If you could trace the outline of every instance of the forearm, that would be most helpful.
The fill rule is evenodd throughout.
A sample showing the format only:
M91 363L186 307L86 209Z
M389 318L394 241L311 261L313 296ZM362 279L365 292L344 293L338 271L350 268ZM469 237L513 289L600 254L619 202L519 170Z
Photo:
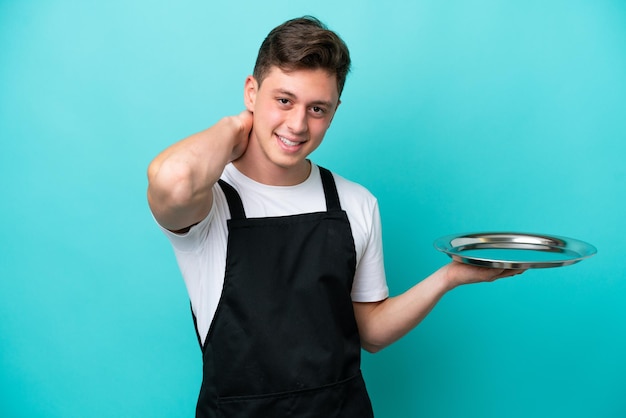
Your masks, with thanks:
M491 282L505 277L509 277L521 274L525 270L510 270L473 266L452 261L401 295L376 303L355 303L354 307L363 346L368 351L375 352L395 342L415 327L424 319L447 292L459 286L472 283Z
M152 211L163 226L172 230L177 230L188 226L201 220L209 212L212 202L212 187L219 178L226 164L238 156L238 147L244 134L245 127L234 117L226 117L206 130L195 134L170 146L155 158L148 168L148 198Z
M451 289L445 278L445 269L440 269L405 292L397 296L389 298L379 303L355 303L355 310L359 324L359 329L363 346L367 351L376 352L397 341L418 325L432 310L444 295Z

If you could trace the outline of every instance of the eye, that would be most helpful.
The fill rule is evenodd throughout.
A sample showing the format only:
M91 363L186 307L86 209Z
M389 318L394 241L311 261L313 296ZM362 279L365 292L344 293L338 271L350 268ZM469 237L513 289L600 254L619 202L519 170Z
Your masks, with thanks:
M315 107L312 107L312 112L317 115L322 115L326 113L325 109L317 106L313 106Z
M281 98L277 98L278 102L282 105L288 105L290 103L289 99Z

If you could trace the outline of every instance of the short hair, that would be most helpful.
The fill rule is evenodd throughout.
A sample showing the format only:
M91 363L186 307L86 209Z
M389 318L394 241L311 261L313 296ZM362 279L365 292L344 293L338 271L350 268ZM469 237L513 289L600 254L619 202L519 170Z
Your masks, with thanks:
M273 29L264 40L259 50L253 74L260 86L273 66L277 67L286 72L304 69L323 69L336 76L339 96L341 95L351 64L349 51L344 41L334 32L330 30L317 18L310 16L306 16L299 18L291 19Z

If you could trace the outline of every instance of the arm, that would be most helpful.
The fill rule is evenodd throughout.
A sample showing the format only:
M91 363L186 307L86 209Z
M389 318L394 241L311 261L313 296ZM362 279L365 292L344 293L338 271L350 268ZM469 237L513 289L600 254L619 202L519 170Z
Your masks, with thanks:
M463 284L483 282L488 282L522 273L522 270L495 269L472 266L456 262L452 262L437 271L401 295L388 298L380 302L364 303L354 302L354 309L363 348L370 352L377 352L401 338L421 322L447 292Z
M228 163L240 157L245 151L252 125L252 113L245 111L236 116L225 117L209 128L172 145L159 154L150 164L148 170L148 202L155 217L162 226L174 232L183 232L206 217L212 207L212 188Z

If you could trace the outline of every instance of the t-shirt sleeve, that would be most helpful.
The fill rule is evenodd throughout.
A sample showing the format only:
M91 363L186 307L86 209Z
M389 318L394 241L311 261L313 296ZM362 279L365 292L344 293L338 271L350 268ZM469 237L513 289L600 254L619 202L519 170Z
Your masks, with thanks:
M166 236L175 250L181 252L192 252L197 250L201 245L204 239L206 238L211 221L214 216L215 208L216 204L213 198L213 204L207 216L197 224L193 226L185 233L181 234L175 233L163 227L155 220L156 223Z
M387 285L384 267L384 261L382 239L382 228L379 210L377 202L371 208L371 225L365 249L356 270L355 277L351 294L353 302L375 302L386 299L389 295L389 290Z

